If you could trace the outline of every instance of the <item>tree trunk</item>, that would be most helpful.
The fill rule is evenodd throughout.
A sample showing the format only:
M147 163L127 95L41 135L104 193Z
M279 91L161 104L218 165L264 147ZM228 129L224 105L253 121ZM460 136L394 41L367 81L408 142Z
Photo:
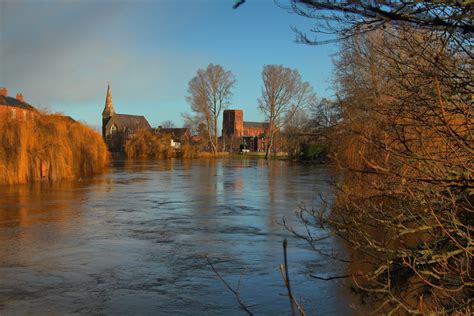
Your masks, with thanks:
M270 154L273 144L274 133L272 128L270 128L270 133L269 142L266 148L265 158L267 161Z
M272 146L273 141L271 137L270 140L270 141L266 149L265 159L268 160L268 156L269 157Z
M273 111L272 109L272 114L270 115L269 122L269 129L270 137L269 143L266 147L265 159L267 160L271 151L273 145L274 135L274 118ZM272 107L273 109L273 106Z
M217 115L215 115L214 118L214 135L215 147L215 151L214 155L217 155L218 147L218 142L217 125Z
M211 149L214 155L216 155L216 150L213 138L211 131L210 125L210 121L208 120L207 119L208 124L207 122L208 139L211 146Z

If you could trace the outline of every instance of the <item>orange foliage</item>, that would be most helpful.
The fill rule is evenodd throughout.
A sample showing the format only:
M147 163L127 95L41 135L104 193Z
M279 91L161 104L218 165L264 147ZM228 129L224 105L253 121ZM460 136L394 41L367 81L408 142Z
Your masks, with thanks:
M66 117L58 115L36 115L27 121L3 118L0 122L0 184L26 183L38 179L45 178L52 180L77 178L102 171L108 162L109 158L107 148L100 135L96 132L80 123Z
M179 155L180 158L196 158L198 155L198 149L197 147L192 145L187 142L181 145L181 149Z
M180 158L193 158L197 157L198 151L196 147L186 142L182 143L180 148L177 150L171 146L171 136L168 134L156 134L151 131L144 130L140 130L127 141L125 145L125 151L128 158L141 158L164 159L179 157Z
M168 135L157 135L151 131L145 130L140 130L132 136L125 144L125 151L128 158L170 158L175 157L175 153L174 149L171 145L171 137Z

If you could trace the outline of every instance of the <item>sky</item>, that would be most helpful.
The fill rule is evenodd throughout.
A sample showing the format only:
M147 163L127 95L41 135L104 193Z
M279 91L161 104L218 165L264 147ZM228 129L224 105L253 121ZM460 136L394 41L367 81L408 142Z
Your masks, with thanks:
M265 64L278 64L298 70L304 80L310 83L319 97L331 97L332 56L337 50L335 46L311 46L295 43L296 36L291 27L309 30L314 22L292 13L278 6L271 0L248 0L236 10L232 9L235 0L0 0L0 87L7 87L11 96L22 91L26 102L40 108L62 113L96 127L101 125L101 113L104 107L107 85L110 80L114 106L117 113L144 115L153 127L171 119L178 127L182 125L181 113L191 111L185 98L188 84L199 68L206 68L209 63L218 64L233 72L237 80L230 108L243 110L245 121L260 121L265 119L257 107L257 100L261 93L261 71Z

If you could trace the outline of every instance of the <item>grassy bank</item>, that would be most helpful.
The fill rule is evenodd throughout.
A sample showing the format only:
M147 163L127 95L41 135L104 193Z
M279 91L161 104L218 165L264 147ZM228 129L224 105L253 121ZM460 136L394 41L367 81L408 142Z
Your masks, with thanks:
M212 152L199 152L197 157L200 158L217 158L240 159L264 159L265 157L265 152L256 152L240 153L232 152L234 153L224 152L218 152L215 157ZM279 153L275 156L271 155L270 159L283 160L284 160L288 159L288 155L285 153Z
M88 175L101 172L105 167L108 161L108 151L101 137L98 133L86 126L69 118L58 115L38 115L28 121L9 119L1 119L0 124L0 184L26 183L34 180L43 179L52 180L77 178Z

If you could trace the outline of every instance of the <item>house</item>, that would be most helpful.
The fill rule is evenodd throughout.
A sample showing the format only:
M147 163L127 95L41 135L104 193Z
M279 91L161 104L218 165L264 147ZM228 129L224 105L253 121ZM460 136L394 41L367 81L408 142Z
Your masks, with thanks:
M160 125L155 131L156 134L167 135L171 136L171 146L176 149L178 150L180 149L182 144L184 143L188 143L190 142L192 137L189 129L187 128L162 128Z
M0 90L0 115L3 119L7 118L23 120L26 120L38 114L38 111L31 105L24 101L24 97L21 93L17 93L15 98L8 96L8 90L2 87Z
M102 113L102 136L110 151L119 152L123 152L126 140L130 138L139 130L153 130L144 116L137 115L121 114L116 113L113 106L110 82L108 84L106 100L104 109Z

